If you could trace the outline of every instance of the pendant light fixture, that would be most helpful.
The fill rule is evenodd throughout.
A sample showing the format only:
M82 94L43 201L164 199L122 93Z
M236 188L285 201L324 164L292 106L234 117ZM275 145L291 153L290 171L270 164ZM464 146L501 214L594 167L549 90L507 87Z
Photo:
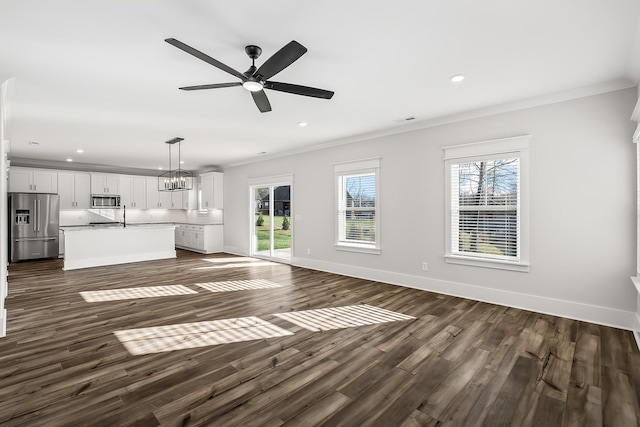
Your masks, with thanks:
M193 176L191 172L182 170L180 165L181 157L181 142L184 138L177 137L164 143L169 144L169 170L166 172L158 176L158 191L182 191L191 190L193 187ZM171 146L177 143L178 145L178 166L176 170L172 169L172 161Z

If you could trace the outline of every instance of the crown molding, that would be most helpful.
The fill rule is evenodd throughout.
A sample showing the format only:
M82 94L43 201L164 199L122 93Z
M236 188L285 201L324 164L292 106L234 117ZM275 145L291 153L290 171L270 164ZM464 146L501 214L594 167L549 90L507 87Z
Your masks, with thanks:
M305 147L264 156L239 162L222 165L223 169L255 163L329 148L342 145L388 136L469 120L475 119L567 101L627 89L638 85L625 77L614 80L579 88L520 100L439 117L421 120L400 124L394 127L334 140L309 147Z

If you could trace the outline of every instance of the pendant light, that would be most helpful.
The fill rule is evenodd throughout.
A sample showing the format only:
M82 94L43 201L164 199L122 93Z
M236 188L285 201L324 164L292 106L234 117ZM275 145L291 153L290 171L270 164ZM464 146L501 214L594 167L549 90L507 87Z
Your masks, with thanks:
M193 176L191 172L182 170L180 165L181 155L181 142L184 138L177 137L164 143L169 144L169 171L158 176L158 191L185 191L193 189ZM172 161L171 146L177 143L178 145L178 166L176 170L172 169Z

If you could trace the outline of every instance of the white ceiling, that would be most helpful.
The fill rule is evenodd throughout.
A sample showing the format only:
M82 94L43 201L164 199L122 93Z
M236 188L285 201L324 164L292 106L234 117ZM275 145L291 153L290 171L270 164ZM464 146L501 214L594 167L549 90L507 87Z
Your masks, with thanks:
M399 118L414 117L416 123L524 99L592 87L618 88L635 86L640 78L640 0L394 0L253 1L173 0L0 0L0 81L13 77L13 104L4 108L10 115L7 136L11 142L10 158L36 159L63 163L68 156L76 163L146 169L168 167L168 149L164 142L177 136L185 138L182 147L183 168L199 171L236 164L275 155L378 132L399 131L410 122L398 123ZM177 87L200 84L234 82L238 79L164 42L171 36L242 72L251 64L243 49L253 43L264 49L257 66L292 39L308 47L308 53L272 79L335 91L332 101L266 90L274 111L261 114L243 87L186 92ZM452 84L448 77L461 72L467 77L462 83ZM297 125L301 120L309 123L303 128Z

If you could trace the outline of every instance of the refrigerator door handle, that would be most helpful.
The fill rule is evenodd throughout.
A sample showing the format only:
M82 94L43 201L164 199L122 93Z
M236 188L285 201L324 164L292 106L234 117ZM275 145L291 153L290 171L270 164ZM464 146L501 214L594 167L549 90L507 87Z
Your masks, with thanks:
M37 232L37 224L38 220L37 215L37 200L34 200L33 203L34 204L33 209L33 216L32 220L33 222L33 231L36 232Z
M41 206L40 199L37 199L37 232L40 232L40 222L41 212L40 210Z
M14 239L15 242L32 241L49 241L57 239L54 237L49 237L41 238L35 237L37 238L22 238Z

